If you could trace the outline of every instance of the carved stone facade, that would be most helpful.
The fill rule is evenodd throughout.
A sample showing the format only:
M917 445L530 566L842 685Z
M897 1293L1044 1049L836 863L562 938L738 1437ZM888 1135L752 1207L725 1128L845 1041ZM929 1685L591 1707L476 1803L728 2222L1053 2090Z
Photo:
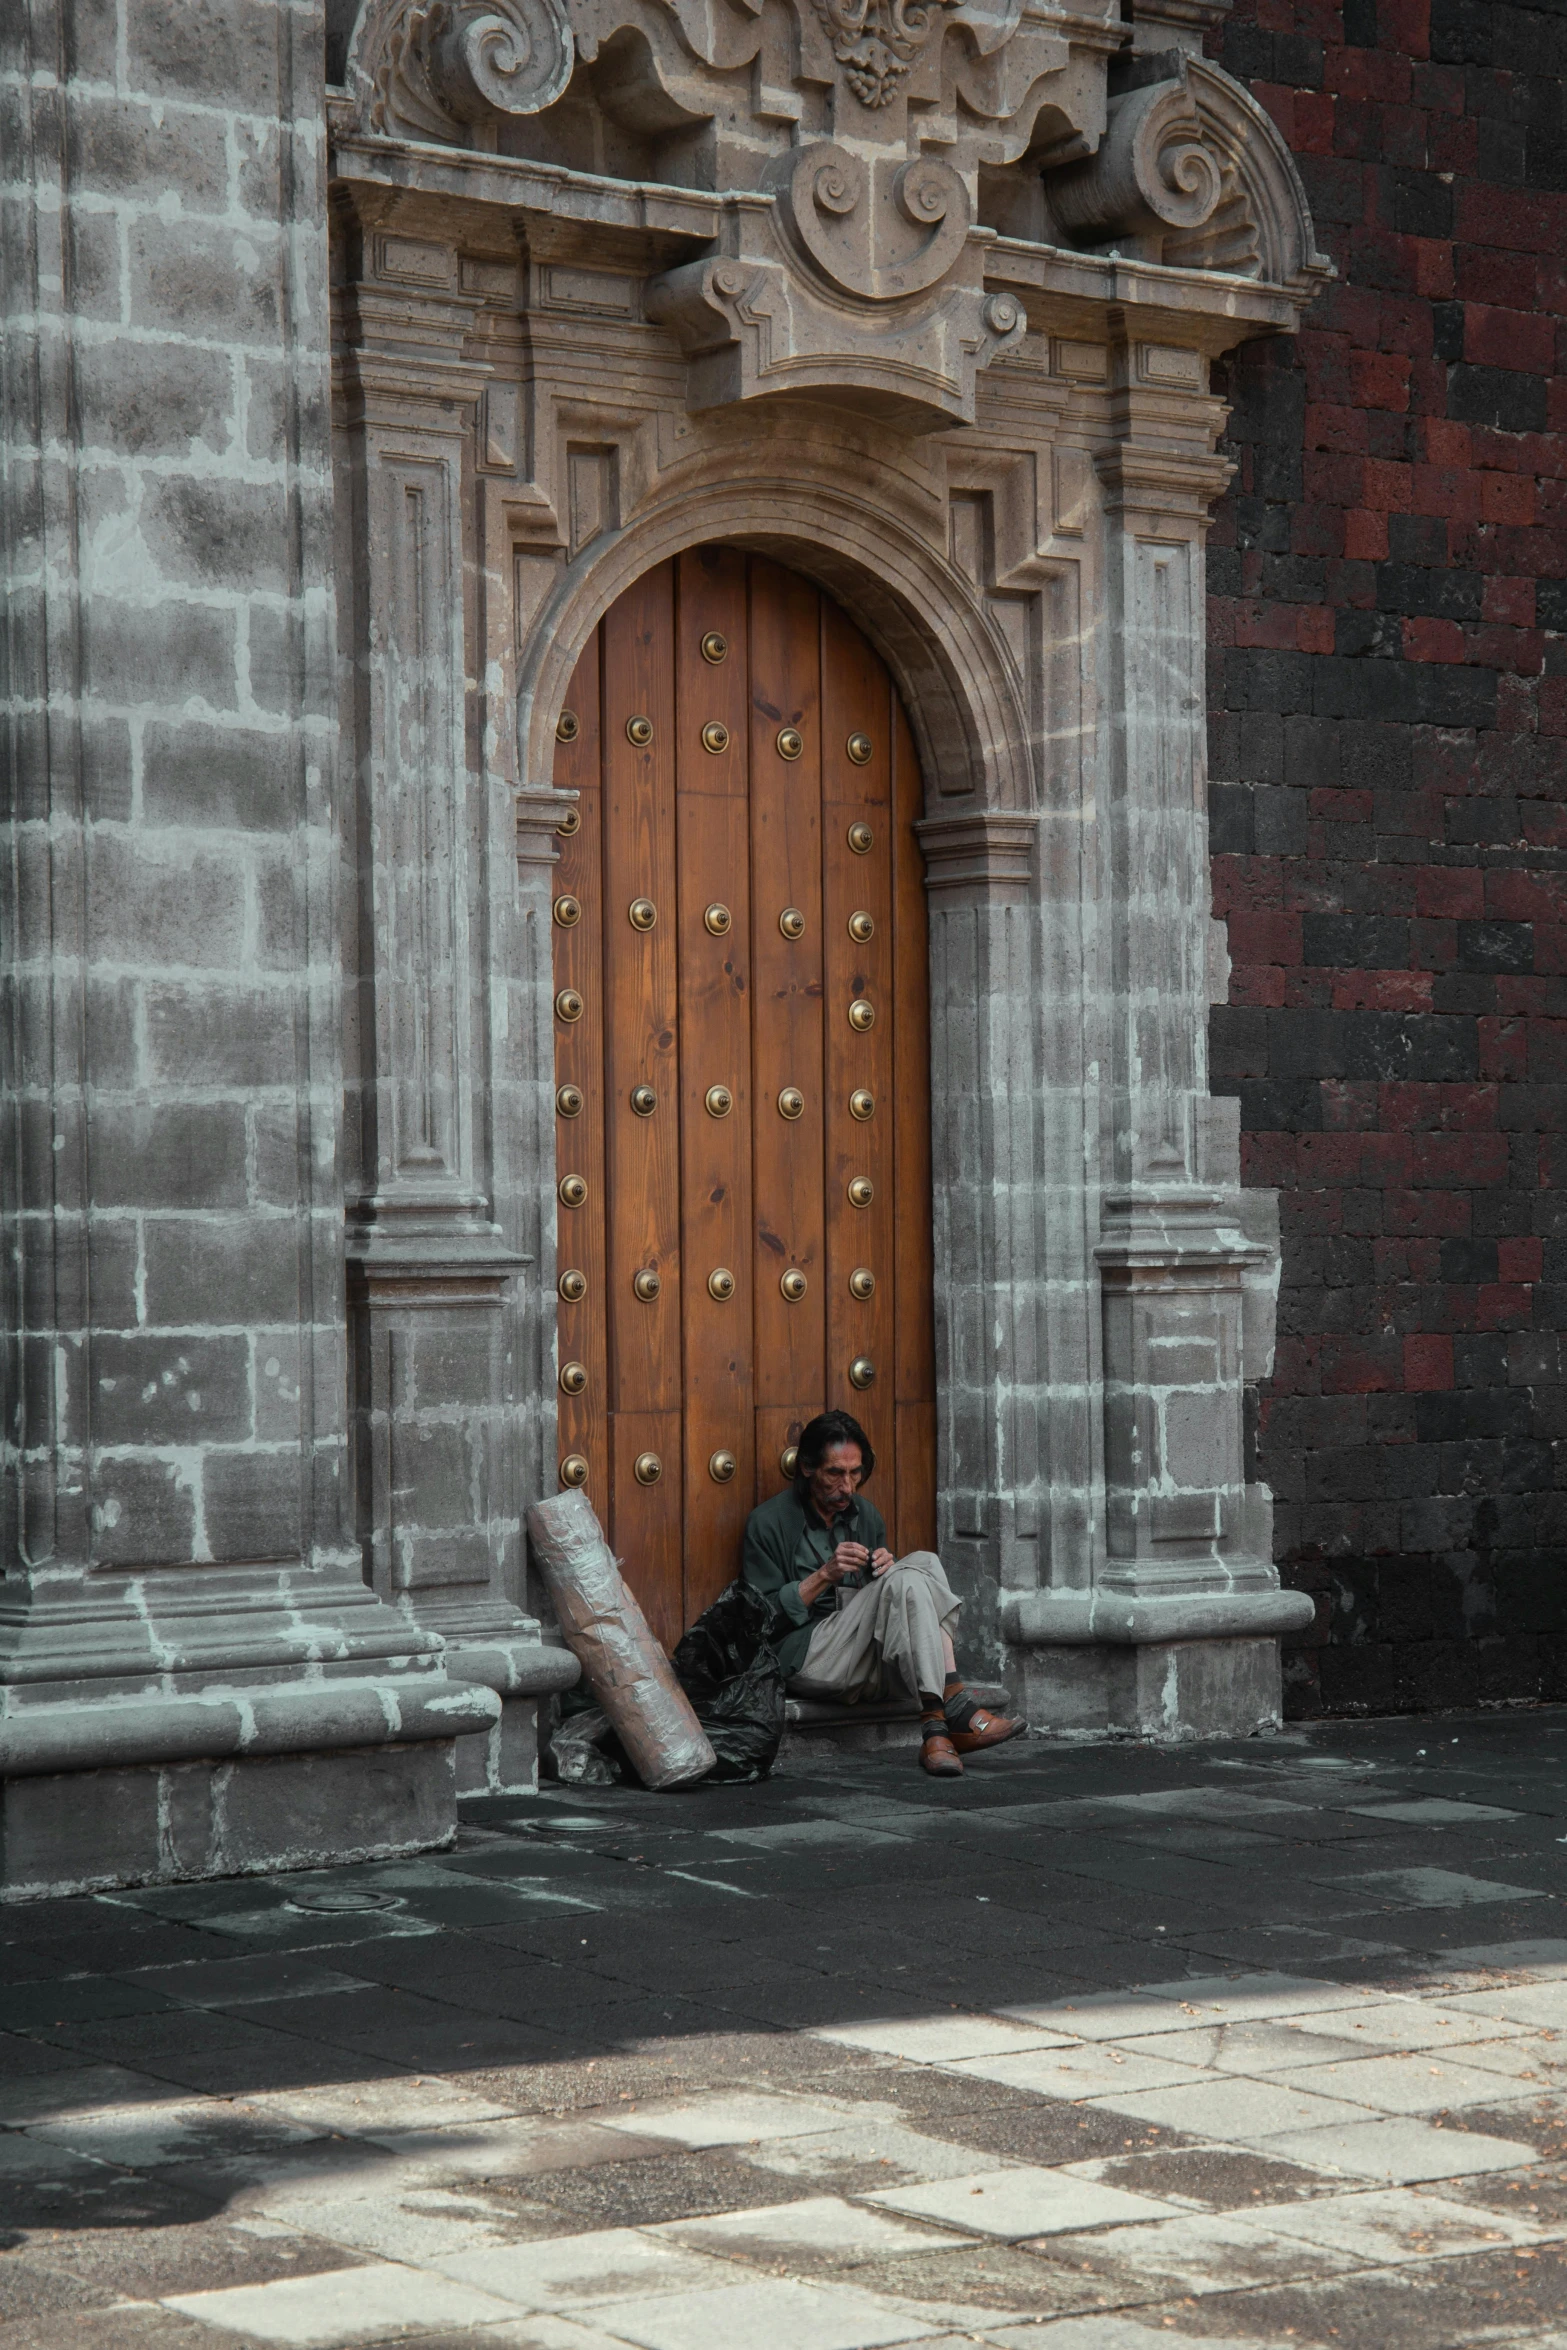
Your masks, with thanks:
M966 1598L967 1653L1019 1677L1035 1722L1065 1732L1250 1728L1278 1714L1277 1638L1309 1605L1278 1590L1266 1495L1247 1479L1242 1401L1266 1370L1276 1274L1268 1195L1240 1192L1231 1106L1208 1098L1203 529L1226 472L1208 362L1250 336L1290 331L1325 274L1290 157L1244 89L1199 54L1229 0L371 0L328 7L324 61L289 10L235 2L234 73L292 94L249 278L213 262L205 336L251 371L226 447L244 462L195 466L214 506L266 505L226 586L240 617L204 770L190 693L121 673L107 699L93 633L141 559L47 498L22 464L10 523L63 633L22 629L13 663L13 812L22 874L11 1045L33 1098L57 1120L55 1153L8 1153L20 1241L0 1733L15 1835L33 1838L16 1884L269 1864L282 1854L386 1847L449 1829L453 1767L470 1786L524 1783L537 1697L572 1673L528 1607L520 1516L555 1485L551 943L554 725L581 649L607 606L650 566L697 542L737 541L812 575L848 605L896 676L917 737L928 802L941 1547ZM270 803L265 845L229 818L222 854L253 862L231 987L295 1038L269 1140L216 1204L197 1186L190 1213L307 1267L291 1338L311 1365L298 1425L269 1451L314 1498L215 1551L196 1518L140 1516L150 1484L113 1495L102 1294L69 1270L120 1234L95 1143L110 1056L157 1145L144 1019L122 1042L79 1018L112 845L140 889L157 847L135 831L151 773L147 699L185 730L183 781L163 788L191 827L212 821L212 780L249 727L296 779ZM3 64L32 122L34 206L17 232L47 327L20 330L35 392L6 417L95 499L94 446L59 375L102 340L50 263L71 108L128 70L106 55L71 98L40 69L61 21L34 0ZM342 1828L286 1789L276 1830L51 1860L42 1822L59 1816L77 1770L111 1764L129 1805L182 1769L193 1800L266 1770L247 1690L265 1682L322 1785L350 1788ZM193 64L157 0L128 0L132 81L192 118L212 112L225 44ZM423 1708L423 1814L373 1791L385 1754L352 1688L388 1707L387 1671L319 1659L389 1656ZM195 1343L174 1305L124 1308L154 1389ZM206 1435L148 1426L145 1478L179 1491L212 1473ZM129 729L124 821L95 799L91 728ZM318 397L331 240L333 478ZM161 1633L204 1609L211 1651ZM235 1626L276 1623L253 1668Z

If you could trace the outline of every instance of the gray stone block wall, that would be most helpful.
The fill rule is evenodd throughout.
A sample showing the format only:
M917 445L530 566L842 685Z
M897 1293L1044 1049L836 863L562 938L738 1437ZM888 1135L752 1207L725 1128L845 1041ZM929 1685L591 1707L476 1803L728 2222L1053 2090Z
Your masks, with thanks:
M316 8L230 0L172 9L149 0L29 0L0 12L8 465L5 556L15 609L8 645L7 786L13 812L8 1170L22 1248L6 1438L23 1456L22 1515L7 1541L25 1562L116 1566L308 1557L339 1551L344 1371L335 1158L338 1031L329 900L334 739L320 34Z
M454 1833L457 1736L482 1744L501 1720L496 1696L446 1671L441 1640L375 1599L364 1583L346 1501L347 1378L340 1176L342 988L337 943L337 726L327 385L326 204L320 11L283 0L17 0L0 10L0 533L7 591L0 686L0 768L7 853L0 867L4 1525L0 1601L0 1898L427 1844Z

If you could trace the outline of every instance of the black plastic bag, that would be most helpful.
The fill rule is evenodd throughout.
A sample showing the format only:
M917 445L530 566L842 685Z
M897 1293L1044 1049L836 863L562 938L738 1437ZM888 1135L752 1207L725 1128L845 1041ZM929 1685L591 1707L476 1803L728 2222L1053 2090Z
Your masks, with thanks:
M684 1635L673 1652L674 1671L718 1759L703 1783L756 1781L769 1776L776 1758L784 1729L784 1685L776 1655L767 1637L769 1606L756 1592L740 1581L731 1584Z

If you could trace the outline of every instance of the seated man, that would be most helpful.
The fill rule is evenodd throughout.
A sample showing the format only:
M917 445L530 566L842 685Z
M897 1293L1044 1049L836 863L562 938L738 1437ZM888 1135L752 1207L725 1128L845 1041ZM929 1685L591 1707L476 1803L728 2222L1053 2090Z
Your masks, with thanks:
M896 1562L887 1548L885 1521L859 1489L874 1467L874 1454L864 1431L848 1412L834 1410L812 1419L801 1436L793 1486L755 1509L747 1522L741 1575L772 1607L770 1633L790 1693L839 1701L906 1695L917 1697L922 1717L921 1763L933 1775L961 1775L961 1753L1001 1743L1026 1727L1024 1721L991 1715L969 1697L957 1672L949 1628L961 1607L935 1554L919 1550Z

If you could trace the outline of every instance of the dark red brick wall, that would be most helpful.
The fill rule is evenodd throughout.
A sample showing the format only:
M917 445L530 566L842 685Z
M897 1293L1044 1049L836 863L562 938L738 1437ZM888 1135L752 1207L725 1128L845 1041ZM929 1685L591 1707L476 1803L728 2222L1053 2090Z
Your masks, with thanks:
M1567 1287L1567 381L1567 0L1239 0L1212 53L1248 83L1289 139L1338 277L1297 338L1249 346L1228 368L1234 484L1211 539L1211 754L1214 911L1228 920L1233 988L1212 1022L1214 1090L1240 1095L1247 1181L1280 1189L1285 1249L1276 1374L1258 1396L1257 1461L1278 1497L1277 1553L1286 1580L1317 1595L1316 1625L1286 1659L1288 1703L1300 1715L1567 1696L1567 1407L1561 1340Z

